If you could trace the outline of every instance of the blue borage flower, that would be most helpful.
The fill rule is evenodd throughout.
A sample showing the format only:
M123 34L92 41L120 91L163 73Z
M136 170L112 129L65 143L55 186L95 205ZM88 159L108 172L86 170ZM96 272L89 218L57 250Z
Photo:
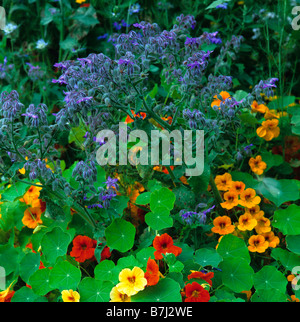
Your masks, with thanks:
M129 8L129 14L131 15L135 13L139 13L141 9L141 8L140 4L136 3L137 4L132 4Z
M217 4L216 9L227 9L228 7L228 3L223 3L218 5Z

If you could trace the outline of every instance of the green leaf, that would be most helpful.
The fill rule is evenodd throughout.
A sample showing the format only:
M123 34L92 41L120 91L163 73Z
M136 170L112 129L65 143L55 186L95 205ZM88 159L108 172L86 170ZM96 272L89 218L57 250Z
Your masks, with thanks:
M206 10L210 9L214 9L215 8L219 5L224 3L224 1L230 1L228 0L217 0L213 2L207 7L206 6Z
M296 96L284 96L272 101L268 104L268 108L271 109L278 109L282 108L287 107L291 104L295 103Z
M263 151L261 154L262 160L263 161L267 164L267 167L266 171L267 171L274 166L278 166L282 164L283 163L283 159L282 156L274 154L271 154L273 153L267 151Z
M43 253L48 263L54 265L58 257L66 255L68 247L71 241L71 238L69 234L65 232L59 227L54 227L51 231L46 233L43 237L41 241L41 245Z
M173 220L170 216L170 211L167 207L163 206L157 206L159 207L155 207L154 211L150 212L145 215L145 221L149 227L150 226L153 230L161 230L167 228L172 227L173 223Z
M260 289L255 292L251 298L251 302L262 302L266 303L271 302L287 302L287 296L283 293L277 290L278 289L273 289L267 288L269 289Z
M282 293L286 293L287 280L285 276L273 266L264 266L261 270L254 275L254 286L256 290L263 289L271 289L269 288L275 289Z
M27 253L22 259L20 263L20 269L19 274L20 272L20 276L27 284L29 281L30 276L38 270L40 265L40 254L36 253Z
M273 249L271 254L274 259L275 259L283 265L286 269L291 271L294 267L299 266L300 266L300 257L297 255L288 251L280 248L275 248L277 249Z
M30 303L39 301L40 302L47 302L47 299L39 296L34 293L33 290L25 286L23 286L23 287L16 291L12 298L11 302L20 302L24 303L25 302Z
M172 210L174 206L175 200L176 199L174 193L167 188L164 187L160 189L155 191L151 194L150 201L150 207L151 211L154 211L156 207L164 206L165 207L171 211Z
M189 184L191 187L194 193L199 193L207 191L207 190L209 183L211 173L209 164L207 163L204 164L204 169L203 173L199 176L193 176L188 179Z
M141 194L137 197L137 198L135 203L139 205L146 205L150 203L151 192L145 192Z
M239 293L240 292L251 289L253 285L253 278L254 272L252 268L246 260L242 258L229 258L220 263L220 267L222 271L221 275L223 284L235 292Z
M117 215L121 215L123 214L123 210L128 207L129 198L126 196L116 196L112 201L111 199L110 206L109 210L114 210L114 211Z
M203 267L208 266L217 267L222 260L222 258L216 250L212 248L200 248L202 249L198 249L195 254L195 262Z
M27 189L29 189L30 186L29 185L19 181L18 181L13 184L12 184L10 188L4 191L1 196L1 201L7 200L8 201L14 201L17 199L21 198L25 193Z
M299 191L298 186L295 180L290 180L286 179L278 180L271 178L267 178L265 177L258 183L254 189L261 194L266 198L271 201L278 207L285 202L290 201L294 201L299 199Z
M65 290L70 290L68 289L76 290L81 279L81 272L79 268L77 268L68 262L66 261L61 261L55 265L51 271L50 276L50 285L51 285L53 289L59 289L60 291Z
M61 41L60 42L59 44L62 49L64 50L68 50L70 51L79 45L76 39L73 38L69 35L65 40Z
M140 250L136 255L137 260L145 267L147 266L147 263L150 256L151 259L155 259L154 253L155 251L154 247L148 247Z
M119 271L117 270L115 265L113 261L109 260L104 260L97 265L94 270L95 279L102 281L108 281L117 282L118 280Z
M135 227L131 224L131 223L119 218L117 218L113 220L113 222L106 228L105 233L105 235L108 247L115 249L121 252L125 252L129 250L133 247L136 231Z
M1 214L2 216L0 220L0 229L5 230L3 231L8 231L15 226L19 230L21 230L24 225L22 222L22 219L24 215L24 211L26 210L28 206L24 203L23 203L18 200L17 200L13 202L6 202L1 205Z
M147 287L146 289L131 297L131 302L151 302L155 303L162 302L182 302L180 291L180 285L172 279L168 278L164 278L159 281L155 286Z
M235 100L240 101L247 97L249 95L246 91L240 90L236 91L236 92L233 97Z
M243 259L250 263L250 257L248 249L244 241L241 239L233 235L229 234L230 235L225 235L221 240L218 247L217 251L220 256L224 259L229 259L227 260L238 258Z
M182 271L184 267L184 264L182 262L178 261L175 262L175 263L168 265L169 267L169 272L176 272L178 273Z
M300 235L287 235L286 238L287 248L292 252L300 256Z
M14 272L16 268L18 265L18 251L12 246L8 244L4 245L0 245L0 267L1 265L4 269L7 276L8 275L13 272Z
M124 257L122 257L118 260L116 268L120 271L125 268L127 268L131 269L136 266L140 266L141 263L132 255Z
M110 282L106 281L105 282L88 277L83 279L80 283L78 287L80 295L80 301L83 302L108 302L110 299L110 293L114 285Z
M274 227L279 229L283 234L288 235L300 235L300 207L294 204L289 205L286 209L282 209L276 210L274 214L274 218L272 224Z
M241 113L238 117L242 122L243 123L250 125L251 125L251 126L259 123L255 116L249 112L243 112L245 113Z
M46 268L44 269L40 269L35 272L29 279L29 284L32 288L35 294L43 296L44 295L53 290L53 289L49 284L50 269Z

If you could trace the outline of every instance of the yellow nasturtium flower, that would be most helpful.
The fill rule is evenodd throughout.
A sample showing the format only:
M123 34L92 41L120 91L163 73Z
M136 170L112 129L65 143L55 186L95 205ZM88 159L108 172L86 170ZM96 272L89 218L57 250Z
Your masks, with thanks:
M78 292L71 290L64 290L61 292L62 296L63 302L80 302L80 296Z
M118 283L116 287L119 292L127 295L128 296L132 296L143 290L147 284L147 279L143 276L145 275L143 270L139 267L135 267L131 270L127 268L126 268L121 271L119 275L119 279L120 283Z

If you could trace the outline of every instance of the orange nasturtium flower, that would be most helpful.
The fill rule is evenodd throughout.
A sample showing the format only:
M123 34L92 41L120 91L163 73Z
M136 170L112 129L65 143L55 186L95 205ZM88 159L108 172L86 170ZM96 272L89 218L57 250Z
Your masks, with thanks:
M156 285L159 281L159 277L163 275L159 272L159 267L155 261L154 259L149 258L147 264L146 270L145 277L147 280L147 285L150 286Z
M132 109L131 111L132 113L134 118L139 118L145 119L147 115L145 115L147 114L143 112L135 113ZM125 123L130 124L128 123L133 123L134 121L134 119L133 119L128 115L126 118Z
M257 205L261 202L261 198L258 196L256 196L256 193L254 189L250 188L248 188L241 193L239 202L240 204L241 205L247 208L251 208Z
M254 173L258 175L262 175L264 171L267 167L267 165L263 160L262 162L262 158L259 154L256 158L250 158L249 163L249 165L251 169Z
M253 206L255 207L247 208L245 209L245 213L249 213L253 216L258 215L256 214L260 214L264 215L264 213L261 209L260 211L260 206L258 205Z
M39 198L40 194L40 190L42 190L42 188L37 186L33 186L33 184L27 191L24 195L23 198L20 199L21 202L24 202L29 205L33 205L34 201L35 203L38 198Z
M245 190L245 184L243 182L239 181L233 181L229 190L230 191L235 193L239 195L239 194Z
M15 292L16 291L11 290L12 284L14 283L11 283L9 287L5 290L1 292L0 293L0 303L3 302L1 303L7 302L11 302L11 300Z
M291 295L291 300L288 301L292 302L300 302L300 301L295 295Z
M276 248L279 243L280 243L280 239L276 236L275 237L274 232L270 231L271 232L263 233L260 235L264 236L265 239L268 243L269 241L269 247L274 248Z
M218 189L218 190L223 191L227 191L231 188L232 184L232 176L228 173L226 173L222 175L217 175L215 179L215 183Z
M216 95L212 98L214 99L212 103L211 102L211 107L216 106L220 106L221 102L225 101L227 99L231 99L231 98L229 93L225 91L221 91L219 94L219 97L220 95L222 99L221 101L218 97L218 95Z
M274 138L276 138L279 136L280 132L280 128L278 127L278 123L279 123L278 119L268 119L270 120L263 121L261 126L256 130L258 136L266 140L266 141L270 141Z
M29 228L34 229L40 224L44 223L43 222L41 219L42 210L38 207L33 207L35 208L30 207L32 208L27 208L24 213L24 216L22 220L22 223Z
M235 227L236 226L232 225L230 217L226 216L219 216L213 220L213 224L214 226L211 230L212 232L217 233L221 235L231 234L234 231Z
M202 287L201 285L196 282L192 282L194 283L188 284L185 287L185 295L186 297L185 302L209 302L210 298L209 292Z
M253 230L257 223L256 219L252 217L253 216L249 213L245 213L239 217L239 222L238 226L237 226L239 230L244 231L249 230L249 231Z
M258 112L263 114L267 112L268 111L268 107L266 105L262 104L258 104L258 102L254 100L251 106L252 110L250 111L253 113Z
M256 252L261 253L265 252L265 251L269 246L269 244L262 235L255 235L251 236L248 242L249 242L249 244L248 248L250 252Z
M221 203L222 208L228 209L229 210L233 208L239 204L238 194L232 191L229 191L224 194L224 198L225 202Z
M119 279L120 283L119 282L116 286L119 292L126 294L128 296L132 296L143 290L147 284L147 280L143 271L141 268L135 266L132 270L126 268L121 271L119 275Z
M80 302L80 296L78 292L77 291L69 290L64 290L61 292L62 296L63 302Z
M72 251L70 252L70 256L74 257L77 262L81 263L94 257L95 249L97 245L97 241L85 236L84 236L79 235L74 238Z
M264 212L262 211L253 217L257 220L257 224L255 227L256 232L259 234L267 233L271 231L271 229L270 224L271 224L269 219L265 217L264 216Z
M131 302L131 297L126 294L119 291L117 287L113 287L110 293L110 302Z
M163 259L162 253L163 254L170 253L172 253L176 256L180 255L182 251L183 250L179 247L174 245L172 237L170 236L166 233L165 233L160 236L157 236L154 238L153 245L156 251L154 253L155 259L158 260Z

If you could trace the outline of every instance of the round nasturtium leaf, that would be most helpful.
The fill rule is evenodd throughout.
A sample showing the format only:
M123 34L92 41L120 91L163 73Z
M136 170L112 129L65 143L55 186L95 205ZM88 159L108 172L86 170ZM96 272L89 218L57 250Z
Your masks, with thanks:
M50 269L46 268L42 269L40 269L35 272L29 279L29 284L32 288L35 294L43 296L44 295L53 290L53 289L49 284Z
M107 246L113 249L115 249L121 252L125 252L129 250L133 247L136 231L135 227L129 222L124 220L125 219L117 218L113 220L113 222L106 228L105 233L105 235L107 243Z
M136 202L135 203L139 205L146 205L150 203L151 192L145 192L141 194L136 198Z
M110 298L110 293L113 287L114 286L112 282L106 281L102 281L98 280L88 277L89 278L84 278L80 283L78 287L80 296L80 301L83 302L109 302Z
M254 286L256 290L261 289L269 289L271 288L279 290L281 293L285 293L286 291L287 284L288 282L285 276L273 266L264 266L260 271L255 274L254 279Z
M24 282L28 283L30 276L38 270L40 265L40 254L36 253L27 253L22 259L20 263L20 276L23 280Z
M151 302L155 303L162 302L182 302L180 291L180 286L177 282L172 279L168 278L164 278L159 281L155 286L148 287L142 291L135 295L131 297L131 302Z
M207 266L217 267L218 265L222 260L222 258L216 250L212 248L200 248L202 249L198 249L195 254L195 262L204 267Z
M147 266L148 258L155 259L154 252L155 252L155 248L153 247L148 247L140 250L136 255L137 260L145 267Z
M47 300L45 297L41 297L35 294L32 289L29 288L25 286L15 292L11 302L19 302L23 303L26 302L30 303L39 301L40 302L47 302Z
M152 193L150 199L150 207L151 211L154 211L156 207L163 206L167 208L168 210L172 210L173 209L176 198L174 193L167 188L164 187L160 189L153 192Z
M17 249L12 246L8 244L4 245L0 245L0 266L4 268L6 276L15 271L15 269L18 265L18 257L19 253L18 253Z
M255 190L266 198L274 203L278 207L285 202L290 201L294 201L299 199L299 190L297 185L296 180L290 180L286 179L278 180L271 178L265 178L256 185Z
M300 235L287 235L286 238L287 248L292 252L298 255L300 255Z
M51 231L46 233L43 237L41 241L41 245L43 254L50 265L54 265L58 257L66 255L68 247L71 241L71 238L69 234L65 232L59 227L54 227Z
M296 204L292 204L285 209L280 209L276 210L274 214L274 218L272 222L272 224L274 227L279 229L283 234L288 235L300 235L300 206L294 205Z
M145 217L145 221L149 227L150 226L153 230L160 230L172 227L173 223L173 219L170 216L170 210L164 206L157 206L153 211L146 214Z
M300 256L287 250L279 248L272 249L271 256L279 262L288 270L292 271L294 267L300 266Z
M76 290L81 279L81 273L80 269L74 266L70 263L66 261L62 261L58 263L57 263L51 271L50 276L50 285L51 285L53 289L59 289L60 291L72 289L72 290Z
M255 292L252 296L251 298L251 302L262 302L266 303L273 302L287 302L287 295L284 293L283 293L276 289L269 288L267 289L260 289Z
M94 270L95 279L102 281L118 281L119 270L118 272L116 269L116 267L113 261L109 260L104 260L97 265Z
M238 258L245 259L249 264L250 262L250 257L248 249L244 241L236 236L229 234L230 235L225 235L221 240L218 247L217 251L220 256L224 259Z
M253 285L253 278L254 272L252 268L246 260L242 258L229 258L220 263L219 267L222 269L221 275L223 284L235 292L239 293L240 292L251 289Z

